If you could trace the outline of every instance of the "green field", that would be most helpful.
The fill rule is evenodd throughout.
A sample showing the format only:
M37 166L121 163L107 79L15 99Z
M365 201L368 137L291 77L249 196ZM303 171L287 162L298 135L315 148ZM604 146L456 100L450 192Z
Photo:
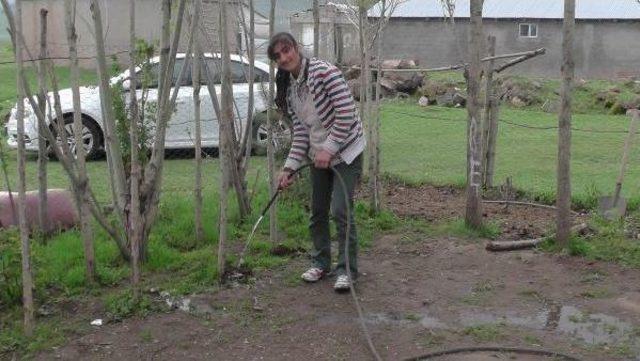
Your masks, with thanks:
M384 103L381 132L382 171L390 176L414 183L454 184L462 186L465 182L466 140L466 110L437 107L421 108L412 101ZM496 163L496 184L503 183L506 177L511 176L515 187L547 202L553 201L556 187L557 129L534 129L513 125L506 122L533 127L552 127L557 125L557 115L542 112L526 111L501 108ZM580 205L592 205L595 195L612 193L619 170L622 150L630 117L621 116L577 114L573 116L573 127L589 131L574 131L572 135L572 160L571 167L574 202ZM640 200L638 181L640 174L640 151L635 146L630 156L623 193L637 204Z

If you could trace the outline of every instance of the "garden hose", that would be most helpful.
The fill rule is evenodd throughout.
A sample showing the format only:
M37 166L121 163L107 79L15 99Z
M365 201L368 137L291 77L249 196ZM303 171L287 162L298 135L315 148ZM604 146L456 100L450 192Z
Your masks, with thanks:
M343 196L345 197L347 220L344 251L346 263L346 269L347 275L350 281L349 284L350 293L353 299L355 307L357 311L361 327L366 339L370 351L377 361L381 361L382 359L375 348L365 321L364 315L355 290L349 262L349 237L352 219L350 202L351 200L347 192L346 185L343 178L334 166L328 166L339 181L343 191ZM283 189L279 187L261 213L258 219L255 223L242 251L240 257L237 268L239 269L244 261L244 256L253 237L257 228ZM313 163L306 163L291 173L289 177L292 177L299 173L300 171L313 165Z
M352 218L351 211L350 198L343 178L334 166L329 167L337 178L342 188L346 203L346 208L347 220L344 250L346 265L346 271L350 281L349 285L350 293L353 299L363 333L365 337L370 351L377 361L382 360L374 345L365 320L364 314L356 293L350 268L349 259L349 237ZM570 361L581 361L579 358L553 351L538 349L532 349L512 347L504 347L480 346L478 347L464 347L445 350L434 352L411 358L406 359L403 361L416 361L431 360L438 357L455 354L475 352L504 352L540 356L561 358ZM255 224L242 252L238 267L242 264L244 255L258 226L261 222L283 189L279 187L263 210ZM306 163L291 173L290 177L294 176L304 169L310 167L314 163Z
M439 351L411 358L408 358L403 361L421 361L432 360L438 357L457 354L476 352L498 352L509 353L524 354L538 356L558 358L568 361L582 361L575 357L557 352L548 350L511 347L477 346L479 347L467 347L457 348Z

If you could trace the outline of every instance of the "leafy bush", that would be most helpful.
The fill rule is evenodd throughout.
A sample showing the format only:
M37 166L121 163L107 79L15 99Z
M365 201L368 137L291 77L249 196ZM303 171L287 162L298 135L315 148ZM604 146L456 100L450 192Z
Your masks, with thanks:
M18 231L14 228L6 231L0 232L0 310L6 307L18 304L21 302L22 293L20 239Z

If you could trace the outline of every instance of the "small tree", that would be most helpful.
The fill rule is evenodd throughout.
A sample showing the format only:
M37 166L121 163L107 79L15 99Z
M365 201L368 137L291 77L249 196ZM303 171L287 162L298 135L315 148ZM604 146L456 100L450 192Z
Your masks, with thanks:
M83 125L81 113L79 82L80 75L79 70L77 48L77 35L75 26L76 2L69 0L65 0L65 20L70 59L70 75L74 110L73 117L73 128L76 147L75 152L76 165L78 180L77 191L75 192L80 222L80 226L84 247L87 282L92 283L95 281L96 273L93 239L89 206L90 202L88 187L88 179L85 161L86 161L86 155L82 133ZM43 126L40 131L44 132Z
M24 43L22 35L22 5L20 0L15 2L15 25L12 29L16 66L18 98L16 114L17 122L18 142L18 173L19 177L18 188L18 215L21 244L23 308L24 315L23 322L25 334L29 336L33 334L35 323L33 292L33 279L31 265L31 255L29 233L26 215L26 165L25 144L24 121L24 99L26 94L24 86L25 78L23 63L23 55ZM3 3L6 12L9 8Z

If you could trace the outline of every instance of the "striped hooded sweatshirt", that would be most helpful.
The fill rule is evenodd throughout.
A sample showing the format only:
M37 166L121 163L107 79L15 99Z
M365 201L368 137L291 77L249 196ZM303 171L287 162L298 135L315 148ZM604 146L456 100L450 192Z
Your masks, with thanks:
M293 121L293 137L291 149L284 167L296 171L306 160L314 158L315 153L323 148L333 154L332 166L341 162L349 164L364 150L366 144L361 123L351 91L339 69L325 61L313 58L309 59L302 57L301 72L297 78L292 77L287 93L287 103L288 113Z

